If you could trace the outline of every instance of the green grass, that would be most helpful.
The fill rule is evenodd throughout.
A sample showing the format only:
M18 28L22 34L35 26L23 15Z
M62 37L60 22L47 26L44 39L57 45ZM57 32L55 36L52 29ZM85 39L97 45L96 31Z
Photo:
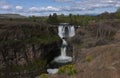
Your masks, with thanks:
M43 73L43 74L40 75L40 78L48 78L48 75Z

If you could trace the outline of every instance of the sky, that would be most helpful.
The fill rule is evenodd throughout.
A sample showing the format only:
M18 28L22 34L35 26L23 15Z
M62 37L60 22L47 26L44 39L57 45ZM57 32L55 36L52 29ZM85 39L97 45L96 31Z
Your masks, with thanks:
M99 14L105 12L115 12L120 6L120 0L0 0L0 14L7 13L11 13L15 14L14 13L23 15L27 16L31 15L42 16L46 16L53 13L62 14L68 15L69 13L76 14Z

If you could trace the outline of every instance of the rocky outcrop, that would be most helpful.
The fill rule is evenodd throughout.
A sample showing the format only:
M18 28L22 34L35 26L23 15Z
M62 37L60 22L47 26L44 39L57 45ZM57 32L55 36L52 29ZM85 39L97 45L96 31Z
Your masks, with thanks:
M39 73L45 72L47 65L54 57L59 55L60 51L60 47L61 41L60 39L57 35L57 30L55 27L49 26L45 24L40 24L32 22L19 22L11 21L13 22L6 21L8 22L4 22L0 23L0 77L7 78L11 78L9 77L15 78L19 77L24 78L22 77L30 75L28 76L32 77L33 76L34 78L34 75ZM28 78L30 77L26 77Z

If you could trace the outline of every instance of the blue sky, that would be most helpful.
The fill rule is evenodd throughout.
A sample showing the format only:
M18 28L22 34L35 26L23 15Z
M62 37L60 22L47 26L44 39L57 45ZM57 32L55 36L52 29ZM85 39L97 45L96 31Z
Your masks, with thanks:
M120 0L0 0L0 11L1 15L3 13L15 13L25 15L31 15L44 16L57 12L55 13L60 14L62 13L66 15L70 13L77 14L98 14L106 11L109 12L115 12L120 6Z

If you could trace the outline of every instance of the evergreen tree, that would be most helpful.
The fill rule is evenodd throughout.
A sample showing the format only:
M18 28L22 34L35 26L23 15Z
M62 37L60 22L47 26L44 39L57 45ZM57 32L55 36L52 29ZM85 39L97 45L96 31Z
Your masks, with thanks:
M48 19L48 23L53 24L58 24L58 17L56 13L53 13L53 15L50 14Z
M68 22L71 24L73 24L73 16L70 12L69 17L70 21Z
M73 16L70 12L69 17L71 18Z
M53 22L54 24L58 24L58 17L56 13L53 13Z
M50 14L48 18L47 22L51 24L52 22L52 15Z

